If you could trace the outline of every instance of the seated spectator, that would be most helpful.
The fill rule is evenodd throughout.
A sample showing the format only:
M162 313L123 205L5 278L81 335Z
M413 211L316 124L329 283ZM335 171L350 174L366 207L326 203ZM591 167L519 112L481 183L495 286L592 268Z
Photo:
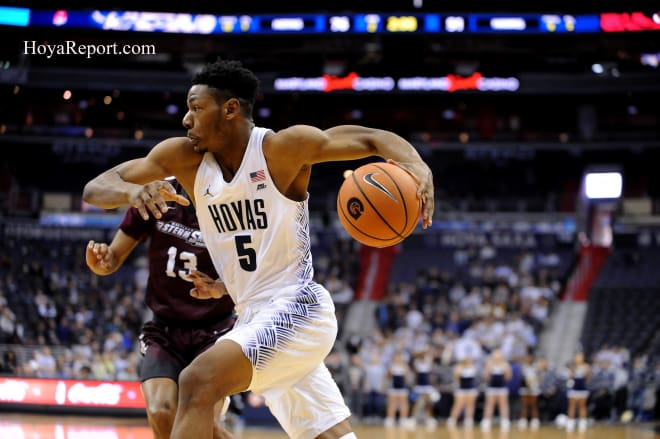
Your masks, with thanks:
M0 374L13 375L17 375L19 372L19 367L17 358L15 352L12 350L6 350L3 354L3 360L0 364Z

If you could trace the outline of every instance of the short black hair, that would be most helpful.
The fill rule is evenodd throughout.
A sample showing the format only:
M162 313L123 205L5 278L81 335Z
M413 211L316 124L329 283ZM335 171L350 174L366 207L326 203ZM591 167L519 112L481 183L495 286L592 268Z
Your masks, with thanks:
M232 60L223 60L219 58L214 62L207 64L201 71L194 75L192 82L193 85L206 85L211 88L217 90L216 99L220 103L232 98L237 98L241 104L246 116L252 117L252 112L259 87L259 80L253 72L243 66L240 61Z

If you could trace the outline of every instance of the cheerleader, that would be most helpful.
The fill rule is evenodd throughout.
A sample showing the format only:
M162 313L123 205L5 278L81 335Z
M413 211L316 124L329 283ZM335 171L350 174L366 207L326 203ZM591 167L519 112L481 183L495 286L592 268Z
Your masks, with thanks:
M425 421L426 428L431 431L436 428L437 423L433 416L433 406L440 398L440 393L432 386L431 378L434 357L433 352L429 349L418 355L413 361L413 367L415 375L415 384L414 391L417 396L417 399L411 413L415 414L423 412Z
M519 393L521 397L521 415L518 421L518 429L525 430L528 425L528 416L531 416L531 420L529 423L530 428L534 431L538 430L540 423L539 419L538 398L540 394L540 381L538 368L534 361L534 357L530 352L523 358L522 369L522 381Z
M499 348L492 351L490 358L486 361L484 373L485 379L488 384L485 401L484 414L481 424L482 431L490 431L491 421L495 408L497 408L501 419L500 426L501 430L506 432L510 429L508 394L508 389L507 385L512 375L511 368L508 362L504 357L501 350Z
M463 414L464 418L464 427L469 428L473 426L474 415L477 397L478 395L476 379L477 375L477 370L472 357L466 356L455 365L453 373L455 383L454 398L451 410L450 416L447 421L447 428L454 428L459 417Z
M590 366L586 363L582 352L575 355L573 363L569 368L569 379L567 384L568 390L567 394L568 400L568 404L566 428L569 432L573 431L575 427L575 420L576 410L579 410L579 418L578 429L582 432L586 430L587 426L587 401L589 394L587 384L590 378Z
M400 426L408 428L414 426L414 420L409 418L409 396L408 381L411 372L407 362L405 361L403 353L400 351L394 354L393 361L389 368L388 373L391 384L387 396L387 416L384 422L385 427L393 427L395 424L395 418L398 411Z

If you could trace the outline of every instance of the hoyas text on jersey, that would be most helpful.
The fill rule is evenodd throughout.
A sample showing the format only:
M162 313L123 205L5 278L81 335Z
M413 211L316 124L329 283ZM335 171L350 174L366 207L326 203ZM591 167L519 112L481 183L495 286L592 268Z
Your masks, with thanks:
M268 223L266 212L264 211L265 203L263 199L257 199L251 200L245 199L225 203L213 204L208 206L209 211L219 233L241 230L248 230L267 229Z

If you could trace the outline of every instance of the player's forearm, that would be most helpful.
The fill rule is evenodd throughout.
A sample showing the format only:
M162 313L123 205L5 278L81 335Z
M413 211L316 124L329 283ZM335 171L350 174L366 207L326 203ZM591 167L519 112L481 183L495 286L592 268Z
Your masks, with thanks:
M85 185L83 192L83 200L88 203L104 209L110 209L130 204L130 195L131 191L142 186L123 180L117 169L113 168L99 175Z
M400 163L423 163L422 158L412 144L396 134L388 131L380 130L375 130L370 137L371 146L376 150L376 154L386 159L390 159Z

